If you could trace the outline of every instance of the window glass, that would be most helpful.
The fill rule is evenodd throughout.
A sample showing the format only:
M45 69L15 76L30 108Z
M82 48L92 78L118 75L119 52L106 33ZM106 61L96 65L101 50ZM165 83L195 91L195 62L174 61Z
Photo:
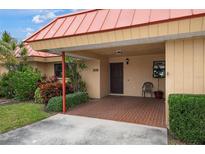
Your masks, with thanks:
M153 64L153 77L156 78L164 78L165 76L165 61L154 61Z
M56 64L54 64L54 72L56 77L61 78L62 78L62 64L60 63ZM73 63L68 63L70 64L66 63L66 68L68 68L74 70L77 65ZM72 72L69 72L71 71L67 72L67 76L68 75ZM68 67L69 64L70 67Z
M62 77L62 64L54 64L54 72L56 77Z

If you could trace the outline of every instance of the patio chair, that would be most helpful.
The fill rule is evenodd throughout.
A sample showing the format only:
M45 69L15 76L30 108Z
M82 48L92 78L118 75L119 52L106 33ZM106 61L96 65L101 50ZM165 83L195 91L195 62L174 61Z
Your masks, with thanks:
M151 96L152 98L153 94L153 83L151 82L145 82L142 87L142 96L145 97L146 97L146 93L149 93Z

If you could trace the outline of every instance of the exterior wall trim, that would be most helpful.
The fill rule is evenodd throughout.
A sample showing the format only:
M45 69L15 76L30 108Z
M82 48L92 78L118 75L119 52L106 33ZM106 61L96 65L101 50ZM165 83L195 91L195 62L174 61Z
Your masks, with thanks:
M192 32L186 33L176 34L161 36L138 39L134 39L128 40L117 41L105 43L94 44L86 45L77 46L73 47L63 48L53 49L49 49L49 53L51 50L51 53L56 53L56 54L63 51L68 51L66 52L73 51L71 52L82 50L98 49L102 48L106 48L122 46L135 45L143 44L154 43L164 42L168 40L187 39L185 38L200 37L205 36L205 31L199 32Z

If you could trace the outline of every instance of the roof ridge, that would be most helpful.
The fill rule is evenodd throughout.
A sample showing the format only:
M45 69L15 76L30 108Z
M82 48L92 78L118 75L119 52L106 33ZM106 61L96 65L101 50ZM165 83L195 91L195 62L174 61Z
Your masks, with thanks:
M88 10L83 10L75 12L70 13L56 17L57 19L62 18L63 18L67 17L81 14L95 11L99 10L103 10L101 9L86 9Z
M41 51L37 51L32 48L31 45L27 44L29 43L24 42L24 45L26 46L24 46L27 50L28 57L39 57L46 58L55 57L59 57L59 55L52 53L48 53ZM15 56L18 57L19 57L20 53L20 47L17 47L15 50Z

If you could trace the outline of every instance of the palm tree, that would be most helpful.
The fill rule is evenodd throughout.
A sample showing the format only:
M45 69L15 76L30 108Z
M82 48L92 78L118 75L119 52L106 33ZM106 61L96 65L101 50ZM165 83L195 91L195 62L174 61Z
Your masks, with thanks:
M4 31L2 34L0 41L0 60L3 64L9 71L14 70L15 70L17 66L20 62L16 57L16 55L15 51L17 48L18 46L20 49L20 57L23 57L23 61L25 61L25 56L27 52L26 47L25 49L23 43L21 43L18 45L17 41L13 38L11 36L8 32Z
M68 63L67 68L66 75L69 79L68 83L69 81L72 84L74 91L78 91L80 87L80 83L82 83L81 74L80 76L80 71L81 71L87 67L84 63L79 60L80 59L70 57L66 57L66 63Z
M0 44L0 61L5 65L8 70L12 70L12 68L19 62L16 59L15 54L15 50L17 46L17 44L15 40L10 36L10 34L5 31L6 32L3 32L1 37Z

